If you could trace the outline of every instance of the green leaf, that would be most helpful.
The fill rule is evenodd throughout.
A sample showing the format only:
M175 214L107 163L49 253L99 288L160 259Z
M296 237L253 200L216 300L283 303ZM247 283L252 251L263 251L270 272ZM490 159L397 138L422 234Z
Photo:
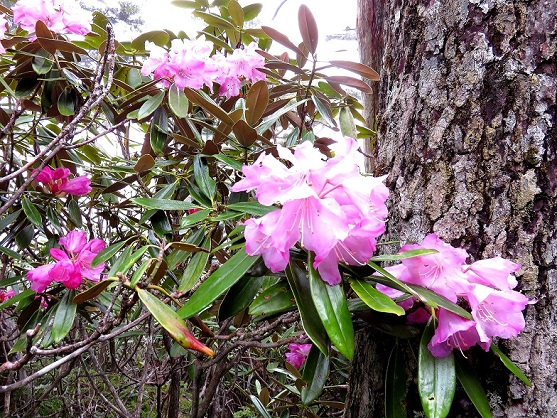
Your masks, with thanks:
M96 297L102 293L109 285L113 283L115 278L110 278L101 281L97 283L90 288L76 295L73 299L73 303L77 305L83 303Z
M149 247L149 245L145 245L140 248L127 257L121 262L119 267L116 273L120 273L126 275L129 270L143 255Z
M15 241L18 247L22 250L27 248L31 243L33 239L34 235L34 229L32 225L28 225L18 233L15 238Z
M274 206L266 206L262 205L258 202L252 201L254 202L241 202L229 204L227 207L228 209L240 212L249 214L255 216L261 216L279 209Z
M227 20L219 16L213 14L200 11L194 11L193 14L196 17L203 19L207 24L218 28L227 29L234 29L234 25Z
M280 282L271 286L258 295L250 306L249 310L249 314L254 316L267 315L271 315L288 310L295 306L295 300L291 290L286 282Z
M182 347L200 352L212 356L214 354L212 350L197 340L189 331L185 322L179 317L177 313L145 289L135 288L140 299L147 309L160 324Z
M95 267L104 262L108 260L120 250L131 238L131 237L126 240L110 245L95 256L91 263L91 267Z
M29 297L30 296L35 294L34 290L28 289L20 293L18 293L9 299L1 303L0 304L0 310L9 306L11 306Z
M339 117L341 133L345 136L348 136L354 138L357 136L356 126L352 115L348 108L344 107L340 109Z
M183 292L190 290L197 282L201 276L208 262L210 255L208 252L200 252L193 255L190 260L187 264L178 288L178 291ZM211 240L211 236L209 234L205 239L201 245L203 248L210 249Z
M170 40L169 34L165 31L159 30L155 30L157 31L152 31L144 33L135 38L131 43L132 47L138 50L145 50L145 42L148 41L155 43L157 46L162 47L166 45Z
M250 395L250 398L255 407L261 416L261 417L266 418L272 418L270 414L267 411L265 407L257 397L253 395Z
M351 360L354 356L354 331L351 316L348 309L346 297L342 288L340 285L331 286L325 283L321 278L319 274L313 267L313 257L310 255L308 263L311 295L318 314L324 326L331 341L342 355Z
M259 3L254 3L256 4L251 4L244 7L243 8L244 17L245 21L249 21L254 19L258 16L262 9L263 5Z
M51 69L53 65L53 60L50 53L41 48L32 59L32 67L36 74L41 75L47 74Z
M330 103L328 108L323 102L317 95L313 95L312 100L320 114L321 114L322 119L323 119L327 122L330 127L332 126L336 126L336 124L333 118L330 108Z
M456 360L456 374L459 381L478 412L482 418L492 418L488 399L484 390L477 376L471 371L463 358L457 357Z
M362 300L372 309L376 311L394 314L400 316L405 314L405 310L397 304L387 295L379 291L369 283L361 280L352 279L350 282L351 287Z
M196 182L200 189L203 194L213 202L215 197L216 191L216 184L215 180L211 177L209 173L209 169L206 163L202 159L201 155L196 155L194 158L194 162L193 167L194 171L194 175Z
M200 206L188 202L177 200L154 198L133 198L132 201L140 206L150 209L166 210L185 211L192 209L199 209Z
M61 93L58 99L57 103L57 107L60 114L64 116L71 116L75 114L77 105L77 96L75 90L71 87L66 87Z
M492 343L490 347L493 352L497 355L508 370L510 371L524 383L528 386L532 386L531 382L517 365L500 350L496 345Z
M82 227L82 223L81 210L78 204L75 200L70 200L68 203L68 211L70 220L73 222L76 227L80 228Z
M310 283L309 283L306 271L299 267L295 261L291 260L288 265L285 271L290 288L293 294L300 313L302 324L305 332L315 345L324 353L328 352L329 342L326 331L320 319L315 305L311 297Z
M164 98L165 94L164 90L163 90L148 98L142 105L139 109L137 119L141 120L146 118L155 112L160 106Z
M37 226L41 226L42 224L42 217L39 212L30 200L26 197L24 197L21 202L23 210L26 216L29 220L31 222Z
M239 3L235 0L230 0L229 4L228 5L228 10L230 14L230 16L236 25L240 27L243 27L244 21L244 13L242 8Z
M438 252L437 250L427 249L417 249L415 250L409 250L395 254L380 255L372 257L369 261L375 262L394 261L399 261L405 259L424 255L433 254Z
M168 103L170 108L175 115L180 118L184 118L188 116L189 101L184 93L183 89L179 89L175 84L172 84L169 89L168 96Z
M318 347L314 345L311 349L306 361L304 368L302 380L307 383L307 386L303 387L301 391L301 399L303 405L308 405L317 399L323 390L329 373L330 363L330 353L323 354Z
M0 246L0 252L7 255L12 258L17 260L21 260L23 259L21 255L14 251L10 249L3 246Z
M74 292L68 290L58 304L56 310L54 317L51 334L54 343L58 343L66 337L70 331L73 325L76 313L77 305L72 302Z
M183 318L189 318L201 312L244 276L251 266L255 264L260 256L252 257L247 254L243 248L242 248L208 277L199 287L191 297L182 307L178 312L178 315Z
M154 153L158 155L162 153L168 138L168 117L166 112L163 107L159 107L155 112L151 121L150 130L149 132L150 136L150 144L152 148Z
M418 386L421 402L425 413L428 418L443 418L447 416L450 410L454 396L456 385L456 377L454 356L453 353L444 358L434 357L429 350L427 346L431 339L434 333L433 321L430 320L422 336L420 343L418 359Z
M263 281L266 277L246 277L241 278L241 279L229 289L219 308L219 316L218 314L219 321L236 315L250 305L260 289Z
M401 358L403 354L400 346L397 341L388 359L385 382L385 418L394 418L407 417L407 411L406 407L407 397L406 389L407 381L407 376L406 369L407 363L406 359Z

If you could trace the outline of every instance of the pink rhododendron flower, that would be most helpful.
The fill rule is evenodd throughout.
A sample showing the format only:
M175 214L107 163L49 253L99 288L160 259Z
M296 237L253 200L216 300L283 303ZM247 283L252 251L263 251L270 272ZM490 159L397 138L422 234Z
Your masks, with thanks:
M485 350L489 349L493 337L510 338L515 336L525 328L523 311L527 305L534 302L518 292L511 290L518 284L513 274L520 269L520 265L499 257L476 261L470 265L466 265L465 261L468 255L465 250L453 247L439 239L436 235L430 234L419 244L402 246L401 251L417 249L436 249L437 253L404 259L401 264L385 268L393 275L402 281L423 286L430 289L454 302L458 300L467 303L472 315L472 320L461 317L442 308L436 309L437 326L434 336L428 346L433 355L439 357L447 356L453 349L465 350L477 344ZM378 284L377 289L393 297L400 296L399 292ZM412 317L413 321L426 319L429 313L420 311L419 316ZM413 306L405 305L404 309L409 309Z
M72 34L85 35L91 31L91 18L85 14L76 2L69 0L20 0L13 6L14 19L14 23L18 24L25 30L31 33L35 32L35 28L37 21L41 21L53 32L63 34Z
M16 294L15 293L12 289L4 291L5 290L0 290L0 303L2 303L6 301Z
M251 44L242 49L237 49L231 54L226 56L220 52L212 56L213 46L211 42L199 40L174 39L168 51L151 43L147 47L150 51L150 57L144 62L141 72L144 77L153 73L154 79L160 79L160 84L168 88L173 81L180 90L186 87L200 89L205 85L212 88L214 82L220 85L219 94L228 98L238 95L243 84L247 82L254 82L265 79L265 74L256 69L263 67L264 59L255 52L257 44Z
M289 352L285 353L286 360L296 368L300 368L305 361L312 347L312 344L301 344L293 343L288 346Z
M88 242L85 233L80 231L70 231L67 236L61 238L59 242L63 249L57 248L51 248L50 255L57 261L54 263L43 265L28 272L26 278L32 282L31 288L37 292L42 292L54 281L62 283L67 287L71 289L77 288L82 282L83 278L98 282L105 265L106 264L102 263L95 267L91 267L91 262L106 246L105 242L99 239L93 239Z
M7 23L6 17L4 14L0 14L0 40L4 39L6 31L7 31ZM5 48L1 42L0 43L0 53L2 54L6 52Z
M232 187L233 192L254 190L258 202L267 206L280 203L281 208L258 219L246 221L246 251L251 255L261 254L266 265L274 272L284 270L289 260L289 251L297 242L304 248L315 253L314 268L318 269L323 280L333 286L341 281L338 263L343 262L353 265L364 265L375 250L377 237L384 232L384 224L387 213L385 202L389 193L381 178L362 176L356 163L357 142L351 138L344 138L333 147L336 152L335 157L328 159L308 141L296 146L293 153L288 149L278 145L277 150L280 158L289 163L288 167L272 155L261 154L252 166L243 166L244 178Z
M90 186L90 179L86 176L77 176L70 180L67 179L71 174L70 170L66 168L58 168L54 170L47 166L41 171L35 179L37 181L44 184L46 189L55 195L64 195L65 193L78 196L88 194L92 189Z

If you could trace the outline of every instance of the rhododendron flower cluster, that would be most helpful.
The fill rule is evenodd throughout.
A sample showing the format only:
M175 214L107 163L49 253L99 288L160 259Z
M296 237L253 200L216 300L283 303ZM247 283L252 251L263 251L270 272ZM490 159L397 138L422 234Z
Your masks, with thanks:
M345 138L331 147L335 154L333 158L328 159L308 141L296 146L293 152L281 146L276 147L280 158L287 162L287 166L271 155L261 154L252 166L243 166L244 179L232 186L233 191L256 190L255 197L263 205L281 204L281 208L271 212L258 219L250 218L245 223L246 252L251 255L261 254L266 265L273 272L284 270L290 258L289 250L298 242L306 249L315 253L314 265L324 281L333 286L341 281L338 263L343 262L353 265L364 265L375 251L377 238L384 232L387 213L385 202L388 196L388 190L383 183L384 177L362 176L356 163L358 146L353 138Z
M36 23L40 20L53 32L61 34L73 34L84 35L91 32L91 17L84 13L78 2L67 0L19 0L13 7L14 19L14 23L19 25L25 30L32 33L35 32Z
M54 281L62 283L67 287L71 289L77 288L82 282L84 278L98 282L105 265L103 262L95 267L90 266L92 261L106 246L105 241L98 239L93 239L88 242L85 233L80 231L71 231L64 237L60 238L59 242L63 249L57 248L50 249L50 255L57 261L54 263L43 265L27 272L26 276L28 280L32 282L31 288L37 292L43 292Z
M69 180L68 179L71 174L70 170L66 168L57 168L54 170L47 166L39 173L35 179L38 182L43 183L46 189L52 194L57 195L69 194L79 196L87 194L91 191L90 180L86 175L74 177L73 179Z
M512 338L525 328L525 322L522 312L530 301L522 294L513 290L517 285L517 280L513 275L521 266L508 260L498 257L477 261L467 266L468 253L464 249L455 248L439 239L435 234L430 234L419 244L404 245L400 251L420 249L435 249L437 253L418 256L402 260L401 264L386 268L389 272L404 282L422 286L442 295L453 302L465 301L471 310L472 319L466 319L441 307L435 310L437 325L436 331L428 346L433 355L439 357L447 356L454 349L465 350L477 344L488 351L493 337ZM378 285L378 289L393 296L397 291L388 290L383 286ZM413 319L420 317L425 320L423 308L419 308ZM413 304L406 304L402 306L408 310Z
M212 56L213 44L207 41L198 40L176 39L171 42L171 47L168 51L151 43L149 47L151 56L144 62L141 72L144 77L153 73L154 79L160 79L161 84L168 87L173 81L180 90L185 87L199 89L206 85L211 88L214 82L220 85L219 94L229 98L238 95L243 82L247 81L254 82L265 79L265 74L256 69L263 67L265 59L256 53L256 43L237 49L229 56L218 52Z
M312 344L305 344L291 343L288 347L288 351L285 355L287 361L295 367L299 369L303 364L305 362L308 355L312 347Z

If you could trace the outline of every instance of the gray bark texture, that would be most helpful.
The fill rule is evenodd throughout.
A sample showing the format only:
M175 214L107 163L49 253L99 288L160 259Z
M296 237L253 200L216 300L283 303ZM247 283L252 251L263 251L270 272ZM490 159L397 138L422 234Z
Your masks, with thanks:
M387 184L391 191L387 240L400 239L402 243L419 241L431 231L455 246L462 246L476 259L501 256L520 263L519 289L538 303L527 307L526 328L515 340L497 342L533 382L530 388L508 373L488 354L473 352L470 359L480 374L495 417L557 417L557 201L557 121L556 117L557 73L557 0L359 0L358 31L363 62L377 69L382 77L367 105L370 120L379 119L378 138L372 170L377 174L389 174ZM384 355L377 335L364 330L358 337L358 347L350 382L347 417L382 417L384 413L381 397L383 388L377 379L383 379ZM451 417L476 416L462 393L458 393ZM411 403L409 399L409 416L413 416Z

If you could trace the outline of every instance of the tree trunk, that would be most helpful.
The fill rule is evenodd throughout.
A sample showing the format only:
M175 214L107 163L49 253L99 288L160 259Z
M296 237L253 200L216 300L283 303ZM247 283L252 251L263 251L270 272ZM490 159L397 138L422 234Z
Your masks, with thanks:
M530 389L490 360L493 356L470 353L486 376L482 382L487 391L494 417L555 417L557 413L557 300L553 295L557 286L557 158L556 97L557 93L556 34L557 0L429 0L359 0L358 28L363 61L381 72L381 81L368 106L371 118L379 117L377 146L374 150L374 174L390 173L387 182L391 192L387 240L400 239L402 243L420 241L428 232L434 232L447 242L466 248L475 260L499 255L523 264L518 274L520 291L538 302L528 307L526 313L526 330L510 342L499 341L511 359L521 367L532 382ZM358 353L354 361L346 417L385 416L376 392L383 388L375 379L384 379L371 369L383 366L385 352L381 352L381 344L369 344L367 336L358 336ZM451 416L477 416L467 410L468 402L458 394ZM364 413L360 401L370 401Z

